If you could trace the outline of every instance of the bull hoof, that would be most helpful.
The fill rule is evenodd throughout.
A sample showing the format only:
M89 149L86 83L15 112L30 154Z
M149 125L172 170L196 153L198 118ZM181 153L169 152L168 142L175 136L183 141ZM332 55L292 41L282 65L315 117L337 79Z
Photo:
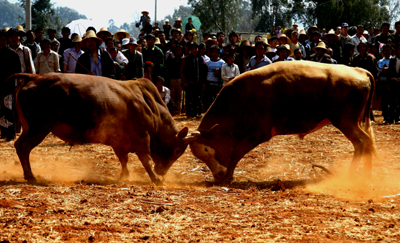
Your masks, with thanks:
M233 180L233 177L226 177L218 181L215 181L215 185L216 184L220 186L227 186L231 184Z
M155 185L158 186L162 186L163 184L163 180L158 179L160 178L156 178L152 180Z
M31 177L29 178L25 178L28 182L30 184L38 184L38 183L35 177Z

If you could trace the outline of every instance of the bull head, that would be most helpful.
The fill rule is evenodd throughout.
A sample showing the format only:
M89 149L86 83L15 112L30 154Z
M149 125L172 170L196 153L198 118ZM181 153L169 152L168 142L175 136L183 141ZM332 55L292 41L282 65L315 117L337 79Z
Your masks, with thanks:
M191 135L189 136L185 136L187 137L183 138L184 143L187 144L188 144L193 141L197 140L198 137L202 135L201 134L199 131L198 131L191 133Z

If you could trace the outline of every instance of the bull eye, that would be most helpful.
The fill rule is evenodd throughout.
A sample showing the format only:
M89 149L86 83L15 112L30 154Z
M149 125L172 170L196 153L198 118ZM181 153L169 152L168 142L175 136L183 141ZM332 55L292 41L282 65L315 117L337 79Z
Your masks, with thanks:
M210 150L206 147L205 146L205 151L208 152Z
M180 153L180 149L176 149L176 153Z

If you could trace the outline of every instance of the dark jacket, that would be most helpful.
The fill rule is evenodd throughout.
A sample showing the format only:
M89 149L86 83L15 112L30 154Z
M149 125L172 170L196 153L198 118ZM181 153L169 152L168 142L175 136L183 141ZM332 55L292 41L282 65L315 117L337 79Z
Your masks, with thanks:
M207 77L208 72L208 68L204 61L202 57L198 55L196 56L190 55L186 57L182 63L181 68L181 78L183 83L204 83ZM196 58L197 59L198 67L195 67L195 63L194 59ZM197 69L198 71L198 77L196 77Z
M376 80L379 69L377 63L377 61L375 57L368 53L363 57L362 58L360 54L354 57L351 66L363 68L370 72L374 77Z
M135 53L133 54L130 53L129 49L122 51L122 53L129 61L127 65L123 71L123 73L125 76L126 80L130 80L134 79L143 78L144 76L144 72L143 68L144 66L142 53L139 52L135 50Z
M147 61L151 61L154 65L153 73L153 77L156 77L160 75L162 70L164 67L164 55L161 49L155 45L152 47L146 46L143 50L142 52L143 56L143 62L146 63Z
M19 57L17 53L13 50L7 46L0 50L0 103L2 102L2 98L6 95L13 93L15 86L15 82L8 83L6 87L5 81L12 75L16 73L20 73L21 71L21 65Z
M393 56L390 60L389 64L388 75L388 79L389 81L393 81L392 78L400 78L400 68L398 73L397 71L396 73L396 66L397 60L397 56Z
M102 72L102 76L112 78L114 78L115 75L114 70L114 63L110 55L107 51L102 48L98 48L100 49L101 56ZM86 74L89 72L85 70L79 63L83 65L87 70L91 71L91 63L89 54L89 50L80 56L76 65L75 73Z
M310 61L319 62L323 63L332 64L332 62L331 58L328 54L324 54L321 61L317 61L317 57L318 57L317 53L315 53L310 56Z

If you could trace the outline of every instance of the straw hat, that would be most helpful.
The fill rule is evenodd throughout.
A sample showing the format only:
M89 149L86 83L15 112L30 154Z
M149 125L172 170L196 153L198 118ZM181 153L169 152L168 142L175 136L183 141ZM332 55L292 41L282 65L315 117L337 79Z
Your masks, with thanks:
M213 44L218 46L218 43L215 39L209 38L203 42L206 43L210 41L214 43Z
M130 36L130 34L123 29L120 29L118 32L114 33L114 38L118 39L117 38L118 33L124 33L125 34L125 38L129 38Z
M321 40L315 48L318 49L322 49L326 50L326 44L322 41Z
M16 25L16 29L24 33L25 33L24 29L22 25L18 25L17 27Z
M102 39L97 37L96 33L92 30L88 30L84 35L84 40L83 38L82 43L85 47L86 43L86 40L91 39L95 39L98 43L99 47L103 42L103 40Z
M145 14L147 14L148 16L149 12L145 10L140 13Z
M107 37L111 37L112 35L112 33L108 31L106 27L102 27L98 33L97 34L98 38L100 34L103 33L107 33Z
M336 32L332 29L330 30L329 30L327 34L326 35L326 36L333 35L334 35L335 39L335 41L338 41L339 40L339 36L334 33Z
M290 44L291 42L290 38L289 38L284 34L282 34L279 38L279 39L284 38L288 41L287 42L286 44Z
M171 34L174 32L182 33L182 32L179 28L175 28L171 30Z
M7 32L10 28L11 27L6 27L3 29Z
M262 38L260 41L264 43L265 46L269 46L268 39L266 38Z
M308 38L306 39L309 39L309 37L304 29L301 29L299 35L300 37L300 35L304 35Z
M154 44L157 45L161 45L160 39L157 37L156 36Z
M176 22L182 22L182 21L179 16L175 21Z
M292 56L293 54L292 50L290 48L289 44L286 44L282 45L278 47L277 46L277 51L282 50L286 50L288 55L288 56Z
M72 43L78 43L82 42L82 38L78 35L76 35L72 41Z
M284 34L290 38L291 38L291 35L294 30L294 29L291 28L286 30L285 29Z
M265 50L266 55L268 53L275 53L277 52L273 51L271 47L267 47L266 52Z
M298 26L297 22L296 22L292 25L294 26Z

